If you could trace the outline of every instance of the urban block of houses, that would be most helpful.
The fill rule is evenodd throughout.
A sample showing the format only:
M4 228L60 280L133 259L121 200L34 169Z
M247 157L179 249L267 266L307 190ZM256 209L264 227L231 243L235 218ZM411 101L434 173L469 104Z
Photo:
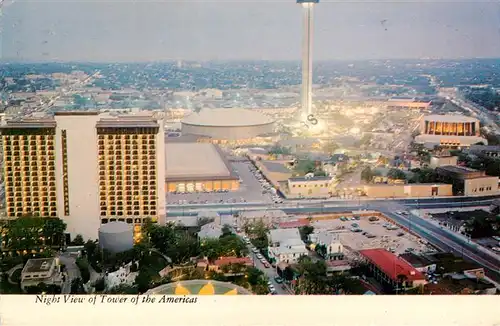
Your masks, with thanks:
M277 264L284 262L284 263L289 264L297 263L298 259L302 256L308 254L306 247L300 236L299 229L297 228L292 228L288 229L274 229L269 231L269 245L268 250L269 258Z
M344 256L344 248L342 244L339 239L338 235L334 233L322 230L316 233L316 231L309 235L309 240L311 243L310 247L313 251L317 246L326 246L326 251L324 259L329 260L343 260Z
M61 267L57 258L40 258L38 259L29 259L26 263L22 270L21 275L21 287L23 290L27 287L32 286L36 286L41 283L48 285L53 285L62 286L64 279L63 275L61 271Z

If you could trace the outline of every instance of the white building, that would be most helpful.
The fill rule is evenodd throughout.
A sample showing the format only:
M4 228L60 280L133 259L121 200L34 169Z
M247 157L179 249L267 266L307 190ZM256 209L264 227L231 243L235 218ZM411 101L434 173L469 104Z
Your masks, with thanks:
M315 232L309 235L309 239L312 244L311 249L319 245L322 245L326 247L326 255L325 259L330 260L342 260L344 256L344 248L342 244L339 239L338 235L334 233L326 231L318 231L320 232Z
M270 245L269 243L268 252L270 259L274 259L277 264L284 262L284 263L291 264L296 263L301 256L308 255L308 252L303 241L302 242L298 228L292 228L288 229L276 229L270 230L269 237Z

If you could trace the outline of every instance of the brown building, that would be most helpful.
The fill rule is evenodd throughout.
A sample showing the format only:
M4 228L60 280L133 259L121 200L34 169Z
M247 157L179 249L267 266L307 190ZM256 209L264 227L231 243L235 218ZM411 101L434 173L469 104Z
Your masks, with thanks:
M456 195L486 195L498 193L499 187L499 177L487 176L485 172L464 167L456 166L441 166L436 169L437 174L440 181L451 184L453 187L453 193Z

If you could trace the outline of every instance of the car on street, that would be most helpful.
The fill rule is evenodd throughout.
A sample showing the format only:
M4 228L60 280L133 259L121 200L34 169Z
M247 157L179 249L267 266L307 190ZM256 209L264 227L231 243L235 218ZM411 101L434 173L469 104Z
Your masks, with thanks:
M283 279L278 276L277 275L274 279L276 283L281 284L283 281Z
M267 262L263 262L263 265L267 268L271 267L269 266L271 265Z

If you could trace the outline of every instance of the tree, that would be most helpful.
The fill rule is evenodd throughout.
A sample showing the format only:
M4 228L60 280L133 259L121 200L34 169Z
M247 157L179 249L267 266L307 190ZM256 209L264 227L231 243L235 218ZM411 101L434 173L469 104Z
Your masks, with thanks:
M394 168L392 168L388 171L387 176L389 178L395 180L405 180L406 178L406 174L402 171L398 169Z
M299 230L300 235L302 240L305 242L309 242L308 236L314 232L314 227L309 225L305 225L307 226L300 227Z
M73 240L72 243L73 245L78 246L84 245L84 243L85 243L83 238L82 235L78 234L77 234Z
M227 236L233 234L231 227L229 225L225 224L226 225L223 225L222 229L222 233L221 237Z
M327 254L327 249L326 245L322 244L320 244L315 247L315 251L318 255L324 259L326 258Z
M44 218L43 221L44 221L42 231L42 235L48 245L52 246L56 245L57 246L62 246L64 239L64 233L67 226L65 222L58 218Z
M264 275L264 273L260 270L254 267L250 267L249 269L248 267L247 273L248 281L250 285L254 286L258 284L261 277L262 278Z
M361 179L366 182L368 183L371 182L374 176L374 174L371 168L367 166L367 167L364 168L361 173Z
M71 281L71 294L84 294L86 293L84 289L84 284L81 278L76 278Z

